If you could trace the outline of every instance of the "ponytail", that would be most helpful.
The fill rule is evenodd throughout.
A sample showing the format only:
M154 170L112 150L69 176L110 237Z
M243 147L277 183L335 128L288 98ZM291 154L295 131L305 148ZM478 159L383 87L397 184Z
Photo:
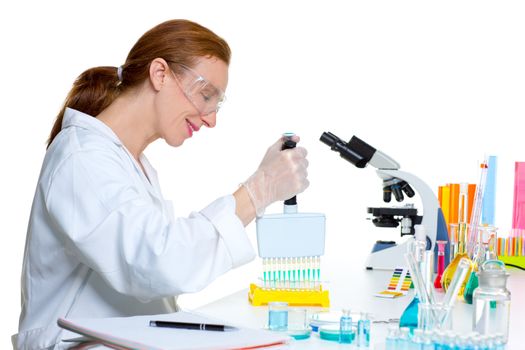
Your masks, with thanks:
M114 101L120 92L120 80L119 80L116 67L96 67L84 71L75 81L72 88L67 97L62 108L57 117L53 126L47 144L48 148L61 129L65 109L69 107L94 117L98 115Z

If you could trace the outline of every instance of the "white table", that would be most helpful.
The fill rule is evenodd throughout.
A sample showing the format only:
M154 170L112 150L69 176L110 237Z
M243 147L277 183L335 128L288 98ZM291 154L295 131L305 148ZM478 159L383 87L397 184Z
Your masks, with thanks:
M349 308L353 310L371 312L376 320L386 320L390 318L399 318L405 308L412 299L412 292L406 296L394 299L385 299L372 296L378 292L384 290L392 274L392 271L368 271L361 269L351 273L344 279L341 274L327 286L330 292L331 310L339 310L343 308ZM268 310L266 306L254 307L248 301L248 289L230 295L197 309L198 312L246 327L261 328L266 327ZM519 345L521 341L520 333L525 313L524 293L525 289L525 271L512 270L508 283L508 288L512 294L509 341L507 349L516 350L525 348L525 346ZM286 349L350 349L356 346L321 340L318 336L313 334L310 339L292 342ZM470 332L472 322L472 306L458 300L455 306L453 316L453 330ZM371 349L383 349L387 330L387 324L373 324L371 330ZM307 308L311 311L319 310L319 308Z

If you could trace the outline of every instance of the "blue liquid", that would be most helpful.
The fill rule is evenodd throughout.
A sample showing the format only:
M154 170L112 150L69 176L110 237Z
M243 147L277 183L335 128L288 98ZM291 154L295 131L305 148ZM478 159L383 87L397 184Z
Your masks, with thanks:
M269 328L270 330L281 331L286 330L288 325L288 313L286 310L280 311L275 311L271 310L270 312L269 310Z
M358 338L357 342L359 347L369 347L370 341L370 320L359 320L358 323Z
M418 325L418 310L420 301L417 295L416 295L409 305L405 309L400 319L400 327L408 327L412 332Z
M340 320L340 332L339 343L350 344L352 343L355 336L355 335L352 329L352 318L348 316L342 316Z
M464 292L464 298L468 305L473 303L473 293L475 289L479 286L478 278L476 272L472 271L472 273L471 273L465 289Z

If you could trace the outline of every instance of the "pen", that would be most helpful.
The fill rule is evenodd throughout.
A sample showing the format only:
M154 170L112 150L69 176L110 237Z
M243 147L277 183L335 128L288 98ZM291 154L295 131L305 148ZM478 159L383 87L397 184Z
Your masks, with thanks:
M233 331L238 329L235 327L223 325L213 324L206 324L183 322L165 321L155 320L151 320L149 324L152 327L172 328L183 329L199 330L212 331Z

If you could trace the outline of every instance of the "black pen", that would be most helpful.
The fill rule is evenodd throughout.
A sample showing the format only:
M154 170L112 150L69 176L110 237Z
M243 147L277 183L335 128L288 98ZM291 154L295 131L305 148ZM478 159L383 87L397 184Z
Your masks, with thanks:
M206 324L183 322L165 321L155 320L151 320L149 324L152 327L175 328L180 329L203 330L208 331L233 331L238 329L235 327L223 325L213 324Z

